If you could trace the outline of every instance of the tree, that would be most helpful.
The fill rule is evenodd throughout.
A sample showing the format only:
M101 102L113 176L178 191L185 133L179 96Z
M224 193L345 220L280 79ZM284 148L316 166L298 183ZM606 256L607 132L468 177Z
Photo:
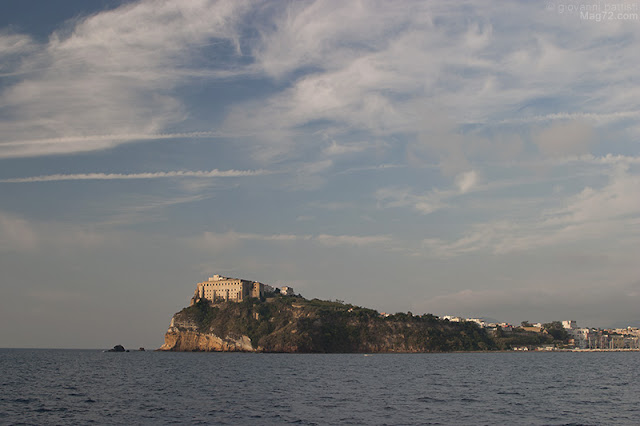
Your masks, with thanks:
M569 335L562 325L561 321L555 321L543 324L543 328L555 339L553 340L562 341L568 341Z

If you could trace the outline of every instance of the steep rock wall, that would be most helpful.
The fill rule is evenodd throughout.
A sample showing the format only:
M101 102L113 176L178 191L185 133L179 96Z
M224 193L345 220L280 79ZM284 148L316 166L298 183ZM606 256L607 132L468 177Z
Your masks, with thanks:
M176 313L172 319L168 330L165 335L165 343L158 349L164 351L176 351L239 352L251 352L255 351L249 337L245 335L220 337L212 333L205 333L199 332L196 324L190 319L180 313Z

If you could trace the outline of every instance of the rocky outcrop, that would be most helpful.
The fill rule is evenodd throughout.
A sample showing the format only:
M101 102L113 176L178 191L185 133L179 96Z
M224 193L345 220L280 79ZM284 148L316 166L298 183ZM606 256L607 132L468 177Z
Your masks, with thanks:
M229 351L236 352L250 352L254 351L250 338L246 335L234 336L229 335L222 337L218 336L212 332L206 333L198 331L198 326L181 311L172 318L170 326L165 335L165 343L158 349L164 351L188 351L225 352Z
M124 347L121 345L115 345L113 348L108 350L107 352L124 352L126 351Z
M450 323L428 314L420 316L399 313L391 316L383 316L374 310L341 303L296 297L278 296L264 300L254 299L238 302L220 302L212 303L202 300L175 314L165 337L165 342L159 350L172 351L222 351L308 353L399 353L434 352L495 349L495 345L488 334L474 323Z
M192 331L184 331L175 330L169 331L165 335L165 343L161 346L160 350L171 351L208 351L206 352L233 351L252 352L254 349L248 336L241 336L238 338L227 336L223 338L210 333L205 334Z

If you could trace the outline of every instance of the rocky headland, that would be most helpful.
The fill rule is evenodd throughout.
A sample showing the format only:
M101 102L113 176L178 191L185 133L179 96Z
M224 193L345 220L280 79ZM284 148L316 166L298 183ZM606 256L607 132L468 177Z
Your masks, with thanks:
M393 315L382 315L374 310L342 303L338 301L308 300L298 296L277 296L264 299L253 298L240 302L229 301L213 303L207 300L201 300L175 314L165 335L165 342L159 350L170 351L220 351L253 352L320 353L408 353L462 351L480 351L501 349L499 344L485 330L470 322L455 323L440 319L430 314L415 316L410 313L400 313Z

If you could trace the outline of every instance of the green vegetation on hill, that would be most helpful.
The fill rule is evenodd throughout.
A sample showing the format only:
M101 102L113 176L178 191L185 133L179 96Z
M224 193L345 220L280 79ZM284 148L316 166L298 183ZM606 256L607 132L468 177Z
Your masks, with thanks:
M240 303L226 302L211 304L206 301L200 301L177 314L178 318L188 319L196 325L200 333L210 333L220 336L249 336L255 349L270 352L309 352L328 353L351 352L427 352L493 350L500 348L486 331L473 322L455 323L441 320L430 314L415 316L410 313L400 313L384 317L374 310L343 303L339 301L307 300L301 297L274 296L262 301L258 299L250 299Z
M517 328L508 332L503 331L499 326L496 331L492 336L496 346L500 350L508 350L517 347L535 347L552 344L555 342L551 335L543 333L539 333L531 331L526 331L520 328Z

